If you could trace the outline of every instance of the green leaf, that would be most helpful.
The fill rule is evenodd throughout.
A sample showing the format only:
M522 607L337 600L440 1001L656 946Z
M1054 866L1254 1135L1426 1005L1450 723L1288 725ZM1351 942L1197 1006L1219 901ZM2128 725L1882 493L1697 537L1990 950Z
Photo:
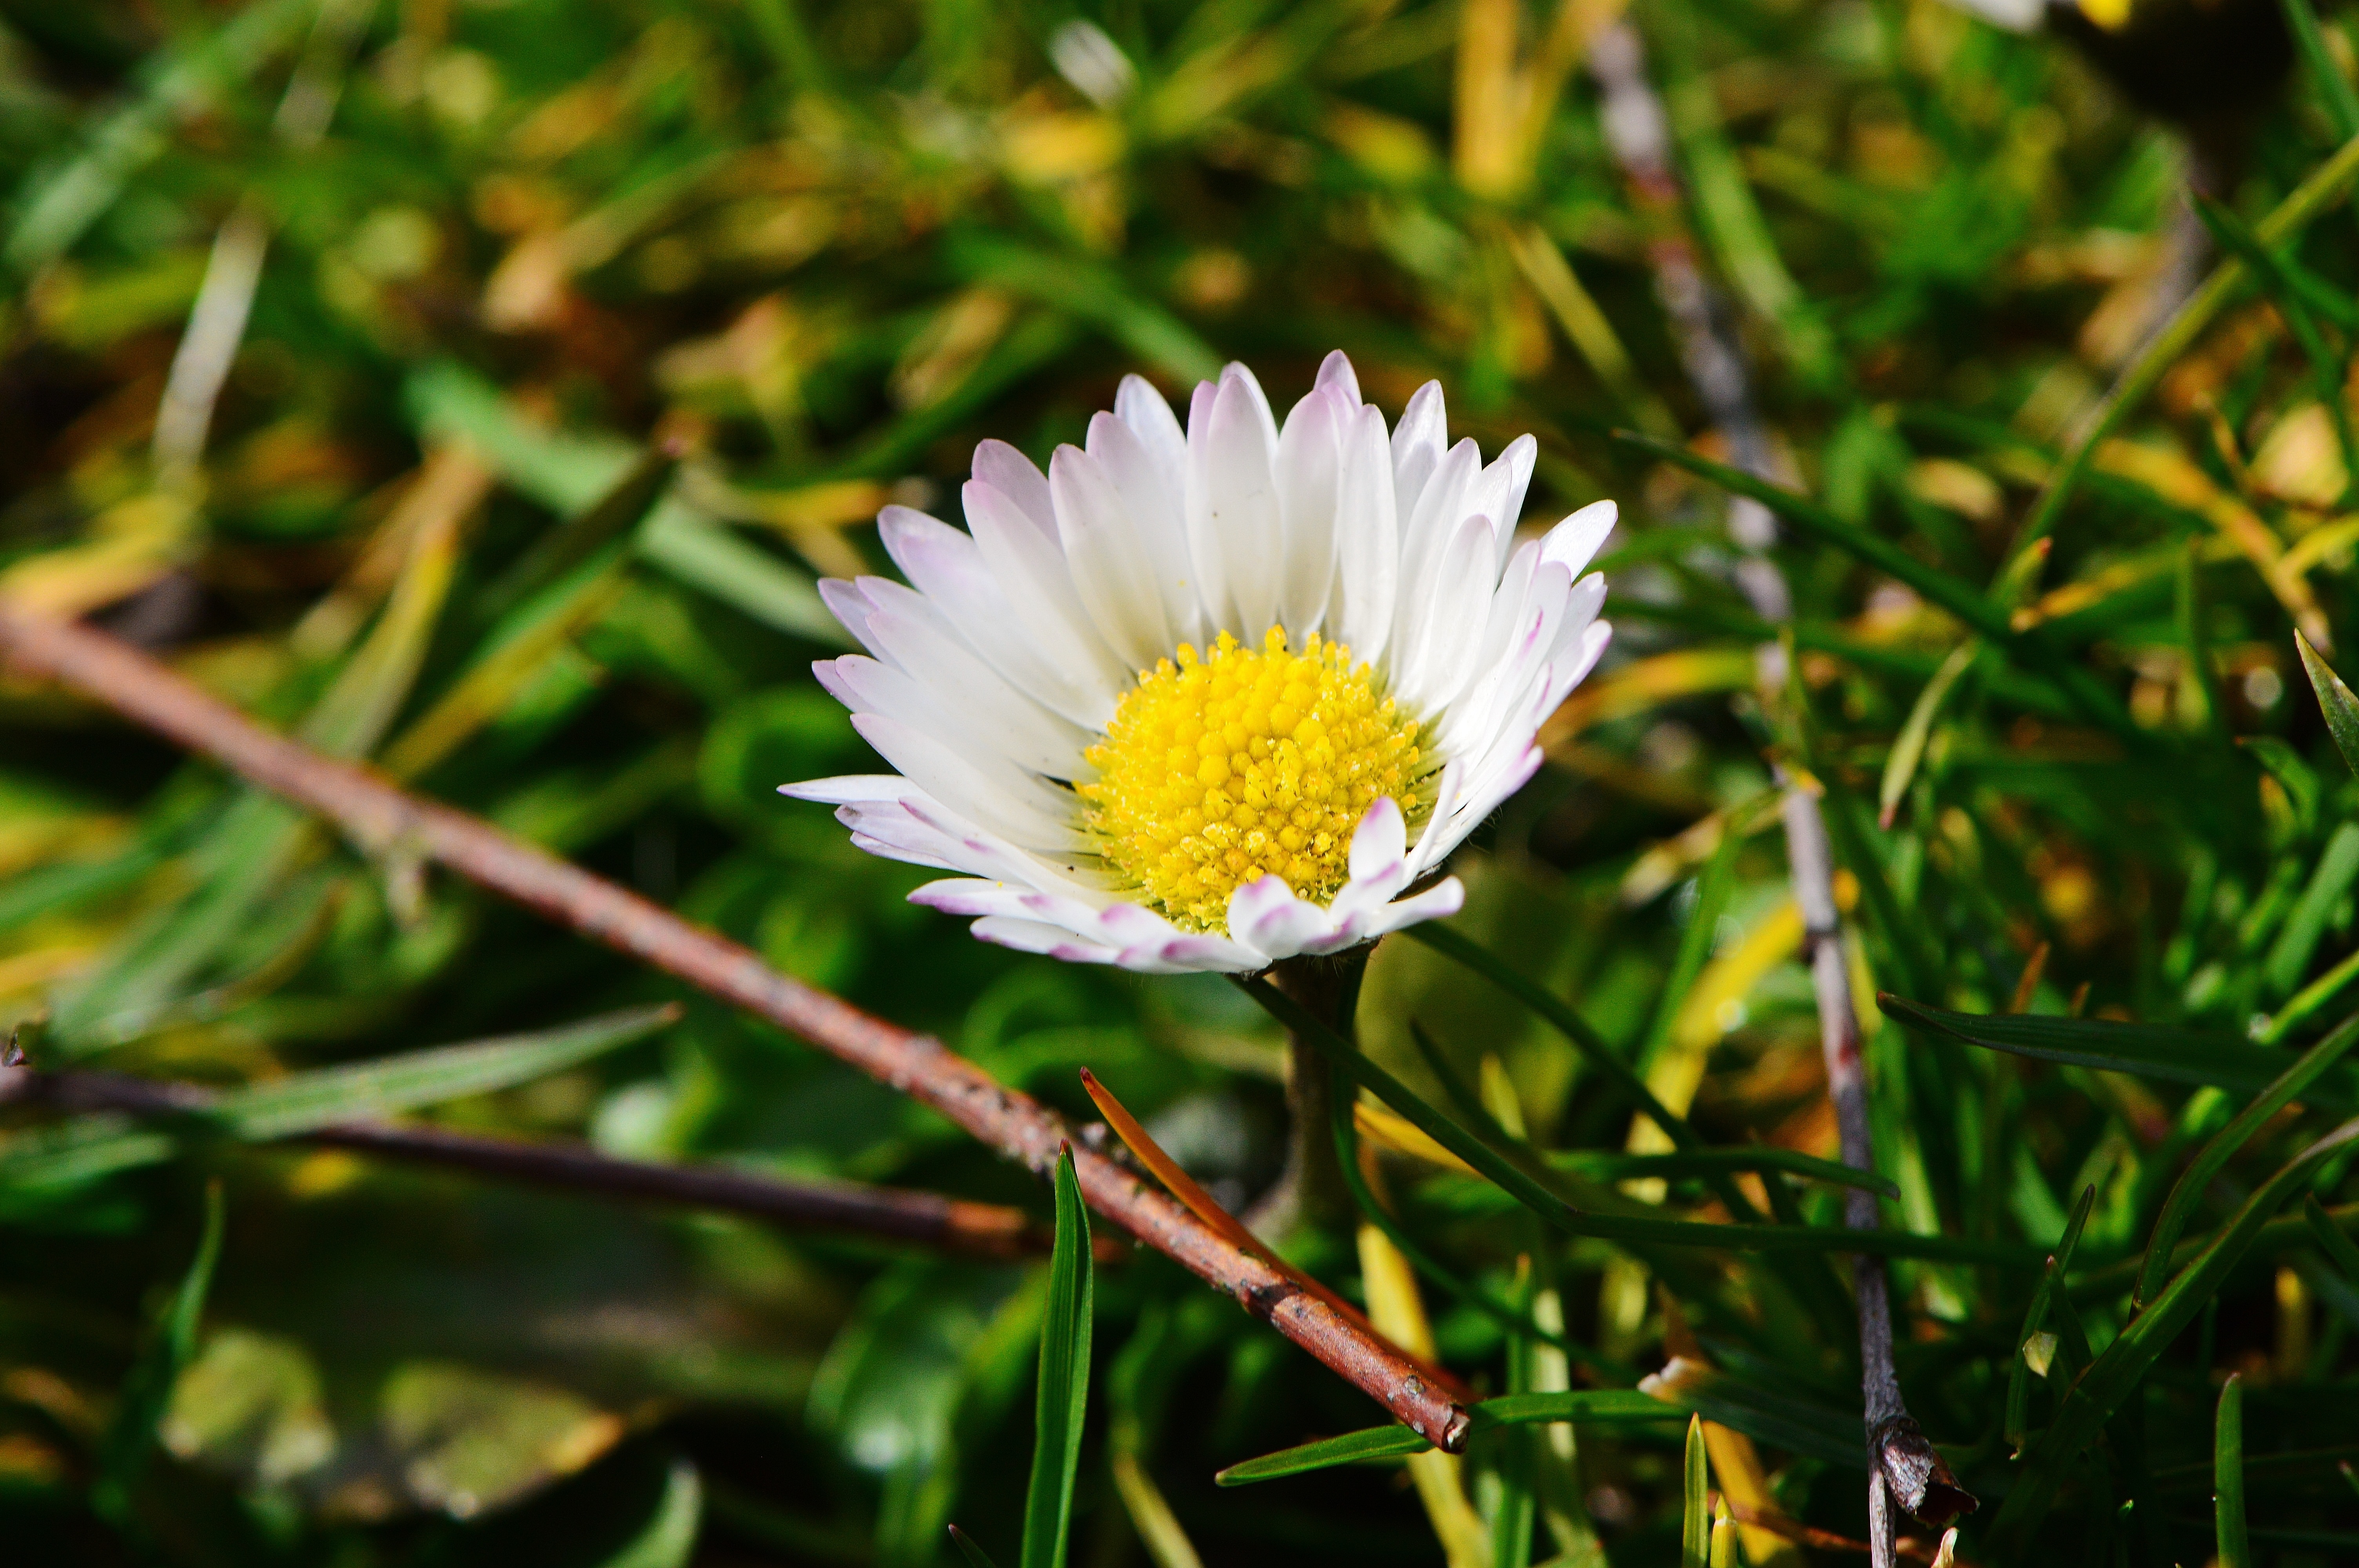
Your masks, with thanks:
M2322 787L2316 772L2304 756L2288 742L2274 736L2238 736L2235 743L2254 757L2284 789L2294 812L2298 828L2305 837L2316 829L2322 798Z
M955 1524L948 1526L950 1535L971 1568L995 1568L994 1562L974 1541Z
M254 1141L290 1137L336 1122L369 1119L472 1095L489 1093L558 1073L644 1038L677 1020L679 1010L669 1005L629 1010L552 1030L440 1047L310 1072L205 1098L190 1095L185 1120L195 1129ZM168 1161L179 1151L175 1130L163 1126L142 1128L115 1113L100 1113L0 1137L0 1186L20 1195L77 1185L116 1172Z
M2080 664L2060 656L2040 633L2017 633L2012 628L2010 611L1971 584L1929 566L1883 536L1843 520L1800 494L1696 454L1684 447L1623 430L1614 437L1737 494L1756 500L1804 536L1832 546L1890 577L1957 618L1989 642L2053 680L2082 712L2134 745L2150 747L2153 738L2137 728L2111 691Z
M1496 1431L1516 1426L1570 1422L1586 1424L1635 1424L1677 1420L1686 1410L1635 1390L1585 1390L1505 1395L1470 1407L1470 1432ZM1406 1426L1387 1425L1369 1428L1267 1454L1226 1468L1215 1476L1218 1486L1237 1486L1348 1464L1396 1457L1425 1451L1430 1444Z
M2216 1411L2214 1465L2215 1535L2218 1568L2250 1568L2251 1561L2245 1498L2244 1438L2242 1416L2243 1389L2241 1374L2231 1374L2222 1390Z
M1930 1029L1977 1045L2018 1055L2193 1085L2210 1085L2246 1095L2265 1089L2284 1062L2283 1056L2231 1033L2103 1020L2012 1015L1970 1015L1933 1007L1881 992L1877 1003L1889 1018L1915 1027Z
M1567 1234L1639 1245L1719 1248L1743 1251L1832 1251L1939 1259L1960 1261L2027 1262L2024 1249L1962 1238L1832 1227L1710 1224L1575 1209L1532 1173L1459 1127L1264 978L1237 977L1237 985L1354 1083L1363 1087L1495 1185Z
M2166 373L2187 353L2245 281L2247 269L2241 256L2225 258L2160 328L2150 333L2134 360L2123 369L2101 403L2075 427L2067 454L2054 468L2017 535L2014 556L2049 535L2098 448L2161 381ZM2338 200L2359 169L2359 136L2352 137L2316 168L2253 231L2261 243L2273 246L2291 239Z
M2310 881L2278 934L2264 963L2264 977L2270 989L2279 997L2294 990L2334 914L2338 905L2359 877L2359 823L2345 822L2337 828L2318 860Z
M1069 1147L1060 1151L1054 1175L1056 1228L1046 1312L1041 1333L1035 1447L1018 1568L1063 1568L1066 1559L1072 1491L1079 1461L1088 1397L1093 1324L1093 1271L1088 1219Z
M2097 1439L2106 1422L2158 1357L2215 1293L2277 1210L2329 1159L2359 1139L2359 1119L2353 1119L2312 1144L2254 1193L2230 1222L2169 1283L2147 1308L2130 1322L2066 1392L2053 1421L2026 1454L2017 1486L2008 1496L1992 1530L1993 1558L2013 1561L2045 1517L2075 1462Z
M378 1118L473 1095L489 1093L561 1072L667 1028L681 1015L676 1004L625 1010L560 1028L424 1050L316 1071L223 1095L211 1115L238 1137L254 1141L287 1137L330 1123Z
M2359 1015L2354 1015L2292 1063L2200 1151L2174 1185L2155 1225L2132 1300L2142 1304L2161 1284L2173 1249L2188 1218L2226 1163L2250 1139L2345 1054L2359 1039Z
M1623 1057L1564 1001L1518 972L1466 935L1439 923L1429 922L1407 928L1402 935L1440 953L1487 979L1527 1007L1563 1035L1590 1065L1612 1080L1619 1092L1634 1100L1676 1146L1684 1149L1701 1147L1701 1141L1682 1119L1664 1106Z
M1707 1453L1701 1432L1701 1417L1690 1417L1684 1449L1680 1568L1710 1568L1711 1521L1708 1497L1708 1474Z
M1050 254L1006 239L977 234L955 236L949 251L953 265L977 281L999 287L1086 320L1148 364L1184 386L1219 376L1223 358L1186 323L1132 289L1119 275L1100 262L1076 254Z
M1344 1465L1397 1457L1426 1451L1432 1445L1408 1426L1391 1425L1360 1431L1274 1453L1225 1468L1215 1475L1215 1484L1223 1487L1240 1486Z
M1857 1412L1836 1411L1783 1387L1772 1387L1727 1369L1679 1359L1647 1380L1647 1390L1664 1402L1791 1453L1857 1469L1865 1467L1864 1433Z
M2359 1284L2359 1243L2354 1243L2336 1224L2332 1217L2313 1195L2305 1196L2303 1207L2305 1223L2327 1257L2355 1284Z
M2328 49L2316 12L2309 0L2282 0L2288 30L2337 135L2345 141L2359 136L2359 95Z
M221 1251L225 1226L225 1206L221 1184L215 1181L207 1187L203 1227L196 1253L176 1289L148 1327L147 1342L125 1380L117 1406L101 1444L99 1474L92 1487L92 1507L119 1529L133 1529L132 1496L155 1445L158 1427L179 1376L193 1358L202 1314Z
M2307 638L2296 631L2296 643L2331 733L2348 765L2359 773L2359 699L2311 646Z
M1878 791L1879 822L1888 829L1919 767L1934 723L1952 691L1979 657L1984 645L1979 639L1969 638L1955 647L1921 691L1895 740L1884 769Z
M1667 1153L1634 1154L1598 1151L1551 1151L1545 1157L1550 1165L1601 1181L1616 1182L1632 1178L1660 1177L1675 1180L1736 1172L1781 1172L1828 1183L1874 1191L1897 1200L1900 1195L1897 1184L1878 1174L1792 1150L1761 1144L1734 1148L1710 1148Z
M598 1568L686 1568L693 1555L702 1518L703 1492L701 1475L695 1465L683 1458L674 1462L668 1472L665 1488L650 1519L635 1537L601 1563Z
M2057 1248L2049 1257L2015 1343L2015 1355L2011 1357L2004 1432L2017 1456L2027 1437L2030 1368L2025 1347L2042 1328L2056 1294L2059 1282L2067 1276L2096 1195L2094 1184L2084 1186Z

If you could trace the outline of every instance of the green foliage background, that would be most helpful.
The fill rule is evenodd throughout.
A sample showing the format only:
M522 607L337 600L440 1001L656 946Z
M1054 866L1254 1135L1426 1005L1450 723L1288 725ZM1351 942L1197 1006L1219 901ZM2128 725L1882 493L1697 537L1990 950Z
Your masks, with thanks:
M2053 520L2052 551L2018 590L2000 569L2085 416L2139 345L2178 211L2180 155L2064 45L2005 35L1930 0L1643 0L1634 9L1691 201L1665 212L1633 200L1579 53L1605 11L1516 1L1114 0L1085 14L1129 66L1079 48L1082 11L978 0L7 0L0 5L0 590L51 610L94 613L310 743L360 757L756 947L1085 1119L1086 1064L1238 1205L1274 1174L1284 1125L1279 1036L1214 979L1145 979L1017 957L900 897L924 874L855 851L780 782L871 765L807 670L842 644L814 577L886 568L868 521L889 500L954 513L974 441L1009 438L1043 460L1138 371L1181 398L1194 379L1245 359L1282 403L1347 349L1373 397L1446 386L1456 432L1541 444L1533 525L1605 495L1620 630L1553 734L1555 763L1464 854L1456 928L1571 1004L1712 1142L1834 1152L1775 819L1759 809L1773 753L1822 786L1851 896L1854 978L1935 1008L2136 1022L1963 1027L2047 1058L1869 1011L1875 1131L1890 1229L1948 1239L1893 1265L1902 1380L1925 1426L1984 1500L1965 1555L1987 1563L2198 1561L2230 1539L2210 1499L2223 1475L2248 1514L2252 1560L2321 1563L2359 1553L2351 1328L2359 1293L2341 1154L2299 1152L2354 1106L2347 1067L2212 1141L2350 1002L2359 791L2320 719L2292 639L2353 644L2352 345L2359 330L2352 209L2336 201L2274 252L2248 232L2358 132L2346 25L2330 16L2321 52L2247 125L2213 252L2251 271L2167 357ZM88 707L24 682L0 687L0 1024L37 1019L39 1064L258 1087L246 1120L198 1135L16 1108L0 1140L0 1536L13 1562L549 1565L954 1562L945 1523L1011 1544L1020 1532L1048 1272L596 1203L255 1141L290 1117L410 1112L642 1157L725 1162L1026 1205L1050 1195L944 1125L819 1054L413 864L382 863ZM1364 1425L1373 1409L1265 1328L1151 1255L1102 1269L1071 1560L1172 1563L1116 1470L1149 1476L1205 1563L1442 1559L1396 1467L1215 1491L1212 1473L1265 1451ZM1855 1338L1824 1253L1558 1245L1494 1188L1412 1161L1386 1162L1404 1225L1494 1295L1551 1288L1586 1358L1575 1382L1625 1388L1669 1340L1718 1368L1705 1415L1759 1440L1769 1507L1855 1538L1864 1531ZM1627 425L1717 454L1653 287L1649 247L1684 232L1724 291L1782 461L1835 525L1788 533L1797 696L1755 694L1754 645L1766 634L1731 583L1721 491L1614 438ZM1376 1056L1440 1104L1449 1092L1410 1044L1420 1020L1460 1075L1550 1150L1619 1152L1634 1118L1561 1035L1468 968L1404 940L1378 954L1361 1017ZM1469 1462L1496 1563L1671 1563L1690 1481L1678 1424L1582 1425ZM169 364L226 231L267 240L235 361L195 474L158 468L151 443ZM1533 1344L1428 1281L1442 1356L1488 1389L1531 1386ZM2172 1211L2207 1242L2243 1211L2250 1248L2207 1255L2133 1317L2128 1292L2180 1174L2213 1156ZM341 1076L267 1086L422 1047L527 1035L422 1077ZM2036 1473L2057 1493L2038 1534L1993 1537L1989 1521ZM1619 1201L1724 1221L1693 1171ZM2037 628L1962 653L1969 627L1938 602L1997 606ZM1833 1224L1840 1190L1779 1176L1783 1218ZM1346 1238L1301 1261L1350 1293L1359 1259ZM2241 1449L2214 1453L2216 1388L2232 1370ZM1861 563L1863 537L1899 548L1905 586ZM289 94L334 93L310 144ZM2090 1197L2060 1280L2041 1262Z

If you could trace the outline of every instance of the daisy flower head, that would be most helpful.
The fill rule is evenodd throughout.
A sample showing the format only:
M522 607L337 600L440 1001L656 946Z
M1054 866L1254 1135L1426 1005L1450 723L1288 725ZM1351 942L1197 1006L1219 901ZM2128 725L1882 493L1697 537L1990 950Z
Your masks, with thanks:
M787 795L832 805L863 849L957 874L918 889L915 901L972 919L976 936L1014 947L1150 972L1252 972L1295 956L1333 953L1462 907L1462 885L1438 874L1445 857L1540 766L1538 729L1597 661L1608 640L1603 577L1581 574L1615 521L1612 503L1592 504L1519 546L1514 539L1537 449L1525 435L1485 465L1473 439L1448 443L1440 384L1424 385L1390 431L1338 351L1281 425L1250 371L1235 363L1195 389L1184 429L1159 393L1136 376L1044 473L1009 445L984 441L962 492L965 531L902 506L880 514L882 542L907 579L825 582L827 604L869 653L820 663L815 671L895 773L788 784Z

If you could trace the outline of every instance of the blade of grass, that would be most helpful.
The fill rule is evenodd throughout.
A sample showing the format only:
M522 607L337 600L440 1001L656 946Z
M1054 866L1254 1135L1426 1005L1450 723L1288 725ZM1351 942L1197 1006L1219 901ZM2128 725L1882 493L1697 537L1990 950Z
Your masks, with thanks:
M1072 1498L1087 1406L1093 1313L1093 1270L1087 1210L1080 1191L1070 1145L1060 1149L1054 1173L1056 1233L1040 1348L1035 1449L1018 1559L1019 1568L1065 1568Z
M2076 430L2064 458L2052 470L2020 532L2010 559L2051 533L2097 449L2189 351L2245 280L2246 267L2240 256L2224 259L2162 328L2152 334L2102 401ZM2263 244L2275 245L2290 239L2332 205L2359 170L2359 135L2354 135L2318 166L2253 231Z
M1358 1129L1353 1116L1352 1094L1330 1090L1331 1115L1339 1166L1346 1187L1364 1217L1386 1237L1419 1273L1472 1305L1511 1332L1531 1335L1600 1373L1628 1384L1636 1381L1636 1372L1559 1333L1549 1332L1468 1278L1466 1271L1447 1266L1424 1249L1375 1198L1359 1162Z
M2202 1147L2173 1186L2156 1222L2133 1294L2133 1303L2143 1305L2163 1283L2171 1252L2188 1219L2226 1162L2274 1117L2339 1061L2359 1039L2359 1015L2354 1015L2287 1067L2269 1086Z
M1966 1261L2025 1262L2022 1249L1950 1238L1877 1230L1772 1225L1723 1225L1578 1211L1511 1160L1469 1134L1264 979L1238 977L1238 986L1345 1074L1485 1178L1569 1235L1636 1244L1723 1248L1748 1251L1840 1251Z
M2214 1489L2216 1559L2219 1568L2251 1568L2250 1543L2247 1529L2244 1474L2243 1387L2241 1374L2230 1374L2219 1396L2215 1422Z
M1565 1037L1592 1066L1605 1075L1681 1150L1700 1148L1702 1143L1682 1119L1664 1106L1622 1056L1567 1004L1462 934L1440 924L1430 922L1407 928L1403 935L1460 963L1526 1005Z
M2017 1554L2049 1510L2073 1464L2097 1438L2118 1407L2168 1346L2212 1299L2273 1215L2326 1161L2359 1139L2359 1119L2353 1119L2312 1144L2254 1193L2231 1221L2096 1357L2060 1403L2056 1417L2026 1455L2018 1485L2007 1498L1992 1530L1993 1555L2005 1562Z
M995 1568L994 1562L973 1539L956 1525L952 1524L947 1527L950 1536L971 1568Z
M2282 0L2282 10L2300 57L2337 135L2345 139L2359 137L2359 95L2328 49L2316 12L2309 0Z
M2355 1243L2336 1224L2332 1217L2313 1195L2305 1196L2303 1207L2304 1221L2324 1253L2355 1284L2359 1284L2359 1243Z
M1936 1031L1976 1045L2027 1057L2193 1085L2209 1085L2248 1095L2267 1087L2276 1061L2232 1034L2102 1020L2008 1015L1970 1015L1936 1008L1887 993L1879 993L1878 1003L1886 1015L1904 1024Z
M1469 1408L1473 1431L1496 1430L1529 1424L1570 1422L1586 1424L1635 1424L1674 1420L1687 1411L1632 1390L1605 1390L1512 1395L1485 1400ZM1404 1455L1423 1451L1430 1444L1405 1427L1393 1425L1362 1430L1247 1460L1217 1473L1216 1484L1224 1487L1249 1484L1338 1465Z
M1683 1459L1681 1568L1710 1568L1711 1515L1708 1495L1708 1466L1701 1417L1691 1415L1686 1434Z
M2310 878L2271 946L2263 965L2263 977L2270 992L2279 997L2293 992L2343 898L2359 876L2359 823L2346 822L2339 826L2318 860Z
M225 1226L225 1208L222 1187L217 1180L207 1186L203 1224L196 1253L179 1283L148 1326L146 1344L124 1382L116 1408L101 1441L98 1476L92 1485L92 1507L118 1529L136 1533L140 1530L133 1515L133 1495L157 1443L157 1429L179 1374L194 1358L201 1319L220 1255Z
M2359 698L2323 660L2301 633L2296 632L2296 643L2306 671L2318 697L2321 709L2339 751L2354 772L2359 772Z
M2055 683L2087 717L2142 750L2150 747L2154 738L2134 723L2117 698L2082 665L2060 655L2038 629L2020 633L2012 629L2012 610L1963 580L1929 566L1884 537L1842 519L1797 492L1705 458L1685 448L1628 431L1616 431L1614 439L1637 448L1732 492L1759 503L1805 537L1833 547L1895 579L1952 615L1990 643Z
M665 1487L655 1510L642 1530L629 1541L601 1563L597 1568L686 1568L695 1552L703 1515L703 1489L701 1473L693 1463L684 1458L674 1461L668 1473Z
M2011 1359L2006 1406L2004 1433L2017 1456L2020 1456L2027 1438L2030 1366L2025 1349L2035 1335L2041 1332L2060 1281L2067 1275L2095 1196L2094 1184L2084 1187L2056 1249L2049 1255L2015 1343L2017 1353Z

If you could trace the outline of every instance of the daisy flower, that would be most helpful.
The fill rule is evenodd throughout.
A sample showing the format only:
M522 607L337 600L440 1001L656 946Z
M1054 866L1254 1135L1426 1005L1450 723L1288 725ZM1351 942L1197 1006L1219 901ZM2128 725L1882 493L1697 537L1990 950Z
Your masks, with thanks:
M1614 523L1612 503L1590 505L1520 547L1513 540L1537 451L1525 435L1485 466L1472 438L1448 444L1440 384L1424 385L1390 432L1338 351L1281 426L1251 373L1235 363L1195 390L1185 430L1158 391L1136 376L1044 473L1007 444L983 442L962 495L966 531L902 506L880 514L881 538L908 584L874 577L821 585L829 607L870 653L819 663L817 675L896 773L788 784L785 794L834 806L860 848L959 874L918 889L914 901L973 920L976 936L1013 947L1150 972L1254 972L1292 957L1336 952L1462 907L1462 885L1438 873L1447 854L1540 766L1538 729L1597 661L1608 640L1603 577L1580 575Z

